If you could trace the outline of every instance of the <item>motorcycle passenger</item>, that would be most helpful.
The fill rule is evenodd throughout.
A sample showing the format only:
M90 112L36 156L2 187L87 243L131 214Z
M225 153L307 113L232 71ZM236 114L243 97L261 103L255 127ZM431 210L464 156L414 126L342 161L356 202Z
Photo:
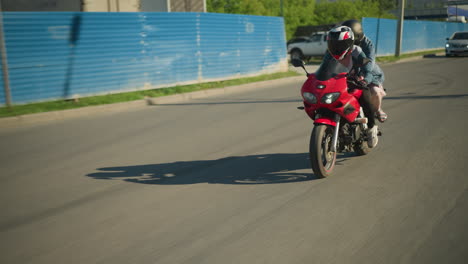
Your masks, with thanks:
M387 119L387 115L382 109L382 100L386 93L382 86L384 81L384 74L380 67L376 64L375 59L375 51L374 46L371 40L364 35L361 23L357 20L352 19L342 22L341 26L346 26L352 29L354 36L354 45L361 47L362 50L370 61L369 62L372 66L372 71L374 78L372 82L368 84L370 95L366 95L371 98L366 98L370 103L373 109L372 109L376 114L377 119L381 122L383 122Z
M368 60L365 54L359 46L354 45L354 35L352 29L346 26L338 26L329 31L327 39L328 52L326 53L320 66L316 73L318 79L320 79L322 73L330 73L330 71L351 73L357 66L360 71L356 74L359 76L363 83L368 84L374 83L377 73L372 71L373 69L373 64L367 63ZM367 105L365 99L363 103L363 108L368 118L368 130L366 131L368 140L367 144L371 148L375 147L378 142L378 127L375 123L374 118L374 111ZM334 65L338 62L338 67Z

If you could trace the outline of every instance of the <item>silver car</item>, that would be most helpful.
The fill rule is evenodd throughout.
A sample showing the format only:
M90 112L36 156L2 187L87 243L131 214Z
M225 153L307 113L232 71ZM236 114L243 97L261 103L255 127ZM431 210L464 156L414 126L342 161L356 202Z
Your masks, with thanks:
M456 32L449 38L447 38L447 41L445 51L447 57L455 55L464 54L468 54L468 31L464 31L466 32Z

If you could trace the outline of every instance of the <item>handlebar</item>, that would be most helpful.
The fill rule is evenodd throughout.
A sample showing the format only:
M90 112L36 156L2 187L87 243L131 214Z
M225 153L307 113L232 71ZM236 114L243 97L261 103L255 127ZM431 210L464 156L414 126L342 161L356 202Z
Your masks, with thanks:
M347 83L349 88L356 89L364 90L369 89L365 83L356 79L355 76L352 76L348 75L347 78Z

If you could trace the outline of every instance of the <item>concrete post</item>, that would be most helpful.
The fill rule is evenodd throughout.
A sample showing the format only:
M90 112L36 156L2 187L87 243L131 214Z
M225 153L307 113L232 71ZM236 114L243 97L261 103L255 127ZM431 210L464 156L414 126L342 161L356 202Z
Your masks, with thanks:
M4 84L5 102L8 107L12 107L11 96L9 81L9 76L7 58L6 46L4 37L3 20L3 11L1 5L1 0L0 2L0 43L2 66Z
M397 28L396 48L395 49L395 56L398 57L400 56L401 52L402 37L404 20L404 14L405 0L400 0L399 3L399 18Z

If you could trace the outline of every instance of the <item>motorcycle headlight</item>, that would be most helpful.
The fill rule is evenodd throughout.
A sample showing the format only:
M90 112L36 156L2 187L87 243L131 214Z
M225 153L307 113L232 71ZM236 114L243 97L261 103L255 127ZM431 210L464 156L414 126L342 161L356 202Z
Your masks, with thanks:
M328 93L326 94L321 98L321 102L326 104L330 104L337 100L339 98L340 94L341 93L337 92L335 93Z
M451 45L447 43L445 46L447 47L445 48L449 48L450 46Z
M302 95L305 100L309 103L312 104L316 104L317 102L317 98L312 93L308 92L304 92Z

